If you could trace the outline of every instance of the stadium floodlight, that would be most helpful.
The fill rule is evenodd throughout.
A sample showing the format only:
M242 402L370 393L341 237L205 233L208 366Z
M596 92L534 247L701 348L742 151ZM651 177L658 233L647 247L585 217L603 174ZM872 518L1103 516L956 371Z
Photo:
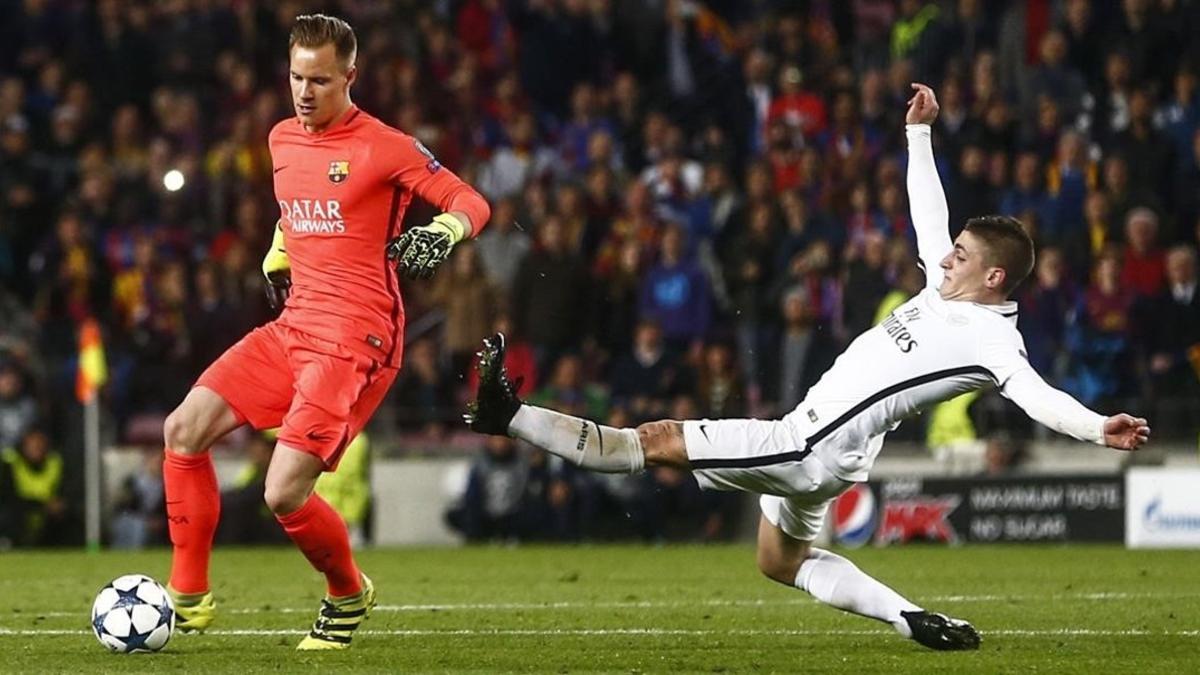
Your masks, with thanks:
M177 169L171 169L165 173L162 180L164 188L170 192L175 192L183 188L185 182L185 178L183 173Z

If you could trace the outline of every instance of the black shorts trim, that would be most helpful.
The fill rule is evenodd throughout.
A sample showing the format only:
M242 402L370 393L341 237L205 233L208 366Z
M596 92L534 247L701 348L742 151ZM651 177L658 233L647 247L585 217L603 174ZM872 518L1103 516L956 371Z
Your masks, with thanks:
M806 439L806 447L811 448L846 423L851 419L879 401L907 389L931 383L939 380L961 375L977 374L986 376L995 382L999 380L992 372L983 366L965 366L936 371L895 384L868 397L848 410L832 422Z
M794 451L770 455L752 457L707 459L690 460L690 465L693 470L733 468L753 468L785 463L802 461L811 454L811 450Z

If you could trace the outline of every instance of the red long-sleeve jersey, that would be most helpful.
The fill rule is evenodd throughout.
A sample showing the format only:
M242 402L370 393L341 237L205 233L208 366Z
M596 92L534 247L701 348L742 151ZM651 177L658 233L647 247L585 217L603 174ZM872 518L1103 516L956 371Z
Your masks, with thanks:
M476 234L486 223L491 212L484 198L436 160L432 154L416 140L353 106L336 122L322 133L308 133L294 116L275 125L269 136L276 192L292 279L292 291L278 322L311 335L342 344L385 364L398 367L402 350L404 311L394 264L385 257L386 243L398 235L403 216L414 194L444 211L465 211Z

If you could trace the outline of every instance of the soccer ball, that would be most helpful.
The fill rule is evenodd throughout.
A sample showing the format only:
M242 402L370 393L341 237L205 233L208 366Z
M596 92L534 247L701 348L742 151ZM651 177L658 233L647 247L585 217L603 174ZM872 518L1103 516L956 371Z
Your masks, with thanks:
M120 576L101 589L93 603L91 621L95 637L109 650L120 653L153 652L160 650L167 644L175 625L175 612L170 597L162 586L152 578L138 574Z

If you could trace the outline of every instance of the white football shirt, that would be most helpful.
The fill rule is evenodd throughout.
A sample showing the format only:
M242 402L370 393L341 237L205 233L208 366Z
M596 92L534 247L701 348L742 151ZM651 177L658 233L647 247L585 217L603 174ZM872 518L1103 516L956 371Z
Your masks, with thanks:
M1102 443L1104 418L1046 384L1028 363L1023 341L1016 327L1017 307L1015 302L992 305L942 299L937 289L942 283L941 259L952 250L948 227L948 209L934 163L928 125L908 125L909 154L908 187L920 262L926 274L926 289L893 311L885 320L857 337L808 393L804 401L784 419L803 431L805 444L837 477L850 481L864 481L882 446L884 435L908 416L965 392L995 386L1038 421L1080 439Z

